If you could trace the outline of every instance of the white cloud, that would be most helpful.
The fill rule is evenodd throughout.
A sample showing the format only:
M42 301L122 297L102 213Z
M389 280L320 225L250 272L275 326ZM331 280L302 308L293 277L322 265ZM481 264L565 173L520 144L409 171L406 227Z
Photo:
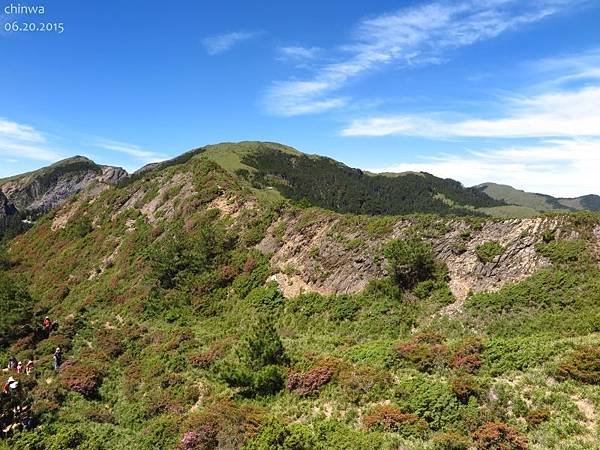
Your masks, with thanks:
M0 154L10 157L16 157L40 161L55 161L63 157L60 153L49 146L45 137L42 133L31 126L0 118Z
M303 80L291 80L275 83L266 94L265 103L268 111L275 114L290 116L312 112L319 112L343 106L347 102L340 102L340 96L331 96L333 92L343 87L351 80L367 72L392 63L403 66L438 63L443 60L442 53L449 49L467 46L479 41L492 38L508 30L517 28L525 24L537 21L560 10L569 4L579 3L579 0L540 0L533 2L520 2L516 0L463 0L454 2L437 1L424 5L403 8L395 12L364 20L357 25L353 41L340 48L347 55L336 62L322 65L311 79ZM308 92L301 93L306 84L319 87Z
M425 171L441 177L456 179L469 186L487 182L495 182L509 185L532 192L538 192L563 197L573 197L589 194L600 194L600 181L598 177L600 170L600 139L558 139L544 141L537 145L508 147L499 149L474 151L465 156L443 155L425 159L421 162L403 163L381 168L364 168L374 172Z
M445 137L499 137L504 138L582 136L600 136L600 86L591 86L569 91L559 91L547 92L536 96L509 99L507 104L502 106L507 110L502 117L491 119L475 118L471 119L453 120L440 118L440 114L426 115L408 115L366 118L354 120L340 132L344 136L375 136L402 135L434 138Z
M317 47L287 46L289 47L280 47L278 50L281 56L282 61L283 60L299 61L306 60L310 60L316 58L319 53L321 49Z
M260 33L257 32L238 31L234 32L226 33L203 38L202 43L209 55L217 55L226 52L234 46L244 41L254 38Z
M109 140L98 140L95 144L97 147L126 154L132 156L145 163L158 162L167 158L167 156L163 154L142 148L136 145Z
M6 119L0 118L0 136L22 141L35 142L44 142L45 140L42 134L29 125L25 125L10 121Z

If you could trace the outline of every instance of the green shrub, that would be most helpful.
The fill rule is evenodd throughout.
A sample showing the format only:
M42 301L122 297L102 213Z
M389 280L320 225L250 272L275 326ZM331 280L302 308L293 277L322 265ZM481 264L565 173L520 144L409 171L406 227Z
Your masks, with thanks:
M278 366L268 365L254 374L252 385L252 395L265 396L272 395L282 390L285 384L284 376L282 371Z
M266 314L273 314L283 303L284 299L278 287L277 283L273 282L264 287L257 287L250 292L246 298L247 302L261 311Z
M404 379L399 382L396 388L396 397L398 405L403 411L412 413L417 415L426 421L432 430L440 430L447 426L456 425L460 420L460 411L462 406L455 396L454 396L446 383L440 382L426 376L421 376Z
M286 425L277 420L271 420L259 430L259 434L246 443L243 450L312 450L318 447L314 433L309 427L299 424Z
M568 265L580 262L585 262L589 261L589 255L587 251L586 242L582 240L552 240L547 243L544 239L545 244L537 244L535 248L537 252L551 260L554 264L561 265Z
M83 216L75 220L71 221L65 231L68 237L76 239L84 237L93 231L93 226L91 220L87 217Z
M241 389L240 394L244 396L249 397L274 394L284 387L284 377L280 368L275 365L288 362L282 342L271 321L263 316L259 316L258 320L252 324L251 328L243 335L236 350L236 355L239 361L237 365L229 365L222 370L221 377L228 385Z
M432 438L433 448L436 450L468 450L472 444L471 440L467 437L457 433L453 432L436 433Z
M543 232L542 237L543 242L547 244L555 240L555 231L553 230L547 230Z
M432 248L430 244L418 238L411 238L406 240L396 239L389 242L384 249L384 255L388 262L388 270L393 275L394 279L399 286L405 289L409 289L414 286L417 282L425 280L429 278L433 275L435 268L435 261Z
M287 362L287 357L281 340L274 326L273 322L264 316L260 316L242 337L236 353L240 361L252 370L259 369L268 365L275 365Z
M348 320L352 320L355 315L361 308L361 307L355 299L354 297L346 295L340 295L335 297L335 302L332 307L330 311L330 318L335 322L340 322Z
M475 252L480 261L487 263L492 261L498 256L504 253L504 247L498 243L494 241L489 241L479 245L475 248Z
M7 343L23 335L20 329L21 326L32 322L33 318L33 300L23 285L15 282L7 273L0 271L0 347L7 345Z

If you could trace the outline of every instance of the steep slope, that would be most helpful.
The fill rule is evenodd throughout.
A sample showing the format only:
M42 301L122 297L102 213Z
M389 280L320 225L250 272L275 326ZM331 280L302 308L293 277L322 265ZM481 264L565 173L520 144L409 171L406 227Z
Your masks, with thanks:
M31 303L29 315L12 317L0 332L9 342L0 348L0 358L36 359L33 376L16 375L24 388L22 403L31 406L37 427L0 442L0 449L50 448L307 449L490 448L489 439L505 448L586 449L597 443L598 380L600 218L588 213L522 220L499 220L469 217L449 219L438 216L359 216L262 199L248 185L200 152L146 171L131 180L98 193L85 190L39 220L32 229L10 242L7 258L0 258L0 319L8 305ZM47 314L61 324L48 338L29 330ZM58 345L63 349L64 366L56 373L51 368L51 354ZM397 274L424 268L410 285L400 284ZM3 414L11 414L7 397L2 397Z
M493 183L484 183L475 187L481 190L494 199L506 202L507 204L521 206L536 211L546 211L565 212L583 210L600 211L600 196L596 195L590 195L574 198L558 198L543 194L531 193L516 189L511 186Z
M13 207L9 215L17 215L33 218L64 203L67 199L85 189L93 183L98 183L104 185L114 185L128 176L126 170L116 167L98 165L85 157L75 156L35 171L6 178L0 180L0 190L2 194ZM0 228L0 235L8 231L7 224Z

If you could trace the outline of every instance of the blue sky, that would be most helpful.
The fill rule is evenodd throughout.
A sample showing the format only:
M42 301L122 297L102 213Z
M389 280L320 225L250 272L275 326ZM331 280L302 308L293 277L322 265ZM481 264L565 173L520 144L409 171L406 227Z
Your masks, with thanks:
M564 196L600 193L600 3L593 0L489 0L348 2L335 0L291 2L273 1L140 1L22 0L13 4L45 6L45 15L4 14L11 1L1 0L0 25L15 22L64 22L64 32L0 32L0 176L26 171L75 154L83 154L100 163L120 165L131 171L146 163L174 156L192 148L221 141L257 140L279 141L307 152L330 156L356 168L384 171L423 170L471 185L486 181L505 183L524 189Z

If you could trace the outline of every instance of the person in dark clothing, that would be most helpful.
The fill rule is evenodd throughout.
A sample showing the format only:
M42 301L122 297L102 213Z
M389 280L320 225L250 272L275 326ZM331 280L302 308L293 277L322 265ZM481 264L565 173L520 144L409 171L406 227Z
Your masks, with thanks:
M18 362L15 356L11 356L8 361L8 369L11 370L16 370L16 369Z
M61 348L57 347L53 355L53 367L55 371L59 370L62 363L62 353Z

